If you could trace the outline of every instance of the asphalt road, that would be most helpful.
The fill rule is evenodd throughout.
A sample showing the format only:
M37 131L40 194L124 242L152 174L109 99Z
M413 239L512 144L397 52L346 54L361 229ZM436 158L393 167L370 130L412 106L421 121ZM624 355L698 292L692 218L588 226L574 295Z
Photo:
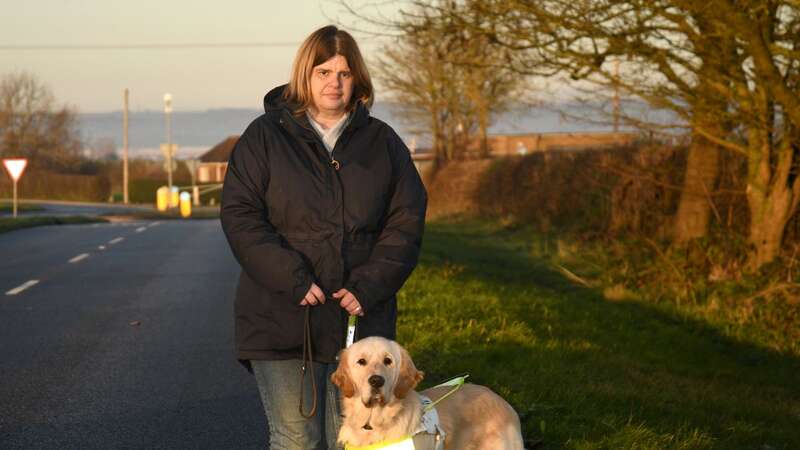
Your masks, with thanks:
M232 300L239 270L216 220L119 223L39 227L0 234L0 449L47 449L266 448L265 423L254 380L234 359Z

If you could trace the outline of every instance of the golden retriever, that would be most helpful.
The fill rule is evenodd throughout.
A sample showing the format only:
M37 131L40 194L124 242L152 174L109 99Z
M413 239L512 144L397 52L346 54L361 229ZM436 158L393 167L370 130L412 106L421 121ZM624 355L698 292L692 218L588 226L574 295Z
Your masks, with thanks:
M416 368L407 351L394 341L378 337L370 337L359 341L340 353L338 369L331 376L332 382L338 386L343 397L344 420L338 436L339 442L355 447L400 440L412 434L421 424L422 406L419 394L413 390L423 377L423 373ZM440 426L446 434L444 449L523 450L523 443L519 418L511 406L499 396L486 387L465 383L462 387L436 405ZM452 387L437 387L420 393L435 401L450 391Z

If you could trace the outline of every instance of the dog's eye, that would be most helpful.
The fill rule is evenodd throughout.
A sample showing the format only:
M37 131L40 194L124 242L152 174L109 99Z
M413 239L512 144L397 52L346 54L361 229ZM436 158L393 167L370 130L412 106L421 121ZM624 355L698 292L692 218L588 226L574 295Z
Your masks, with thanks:
M392 363L392 362L391 358L386 357L385 359L384 357L383 363L387 366L391 365Z
M357 363L358 365L365 366L367 363L365 359L362 358L357 361Z

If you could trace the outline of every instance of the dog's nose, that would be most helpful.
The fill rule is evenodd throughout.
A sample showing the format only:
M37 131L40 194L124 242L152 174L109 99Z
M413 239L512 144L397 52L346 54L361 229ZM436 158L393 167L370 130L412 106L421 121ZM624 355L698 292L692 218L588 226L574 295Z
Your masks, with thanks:
M368 381L369 385L375 388L379 388L383 386L385 382L385 378L379 375L373 375L368 378Z

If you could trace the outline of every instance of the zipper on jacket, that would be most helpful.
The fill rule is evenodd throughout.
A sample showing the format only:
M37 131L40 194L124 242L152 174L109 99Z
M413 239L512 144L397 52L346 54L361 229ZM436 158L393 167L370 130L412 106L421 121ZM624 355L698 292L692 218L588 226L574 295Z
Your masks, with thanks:
M329 154L330 162L331 166L338 172L340 168L340 162L334 158L334 154L338 148L348 143L352 133L354 132L352 128L352 122L342 133L336 142L333 148Z
M329 152L330 163L334 170L334 176L339 187L341 207L341 222L343 228L345 222L344 215L344 206L343 187L339 171L341 167L339 161L334 158L334 154L336 150L347 144L349 141L353 132L351 123L342 133L330 153ZM340 334L340 349L344 349L346 346L346 340L348 329L349 314L342 308L341 318L341 322L344 332ZM344 237L344 227L342 230L342 242L339 243L340 247L343 245ZM341 270L345 270L343 266Z
M350 136L353 132L352 123L345 129L330 152L326 150L324 144L315 131L299 122L299 126L311 132L315 140L319 147L329 155L329 163L334 170L334 175L339 187L340 201L342 205L341 209L342 213L341 221L342 227L344 226L344 207L343 188L339 172L341 165L339 161L335 159L333 155L337 149L349 142ZM341 322L343 326L343 333L340 333L340 349L345 348L349 316L343 309ZM344 227L342 229L342 241L344 238ZM340 242L340 248L344 243ZM284 121L281 118L281 123Z
M335 171L339 171L341 166L340 162L333 157L333 153L338 146L339 142L344 135L344 133L348 131L347 129L342 133L333 149L329 153L325 148L323 143L315 131L307 127L302 124L298 124L303 128L311 132L314 136L316 142L325 153L328 153L329 159L329 164L333 167ZM281 121L282 124L282 118Z

